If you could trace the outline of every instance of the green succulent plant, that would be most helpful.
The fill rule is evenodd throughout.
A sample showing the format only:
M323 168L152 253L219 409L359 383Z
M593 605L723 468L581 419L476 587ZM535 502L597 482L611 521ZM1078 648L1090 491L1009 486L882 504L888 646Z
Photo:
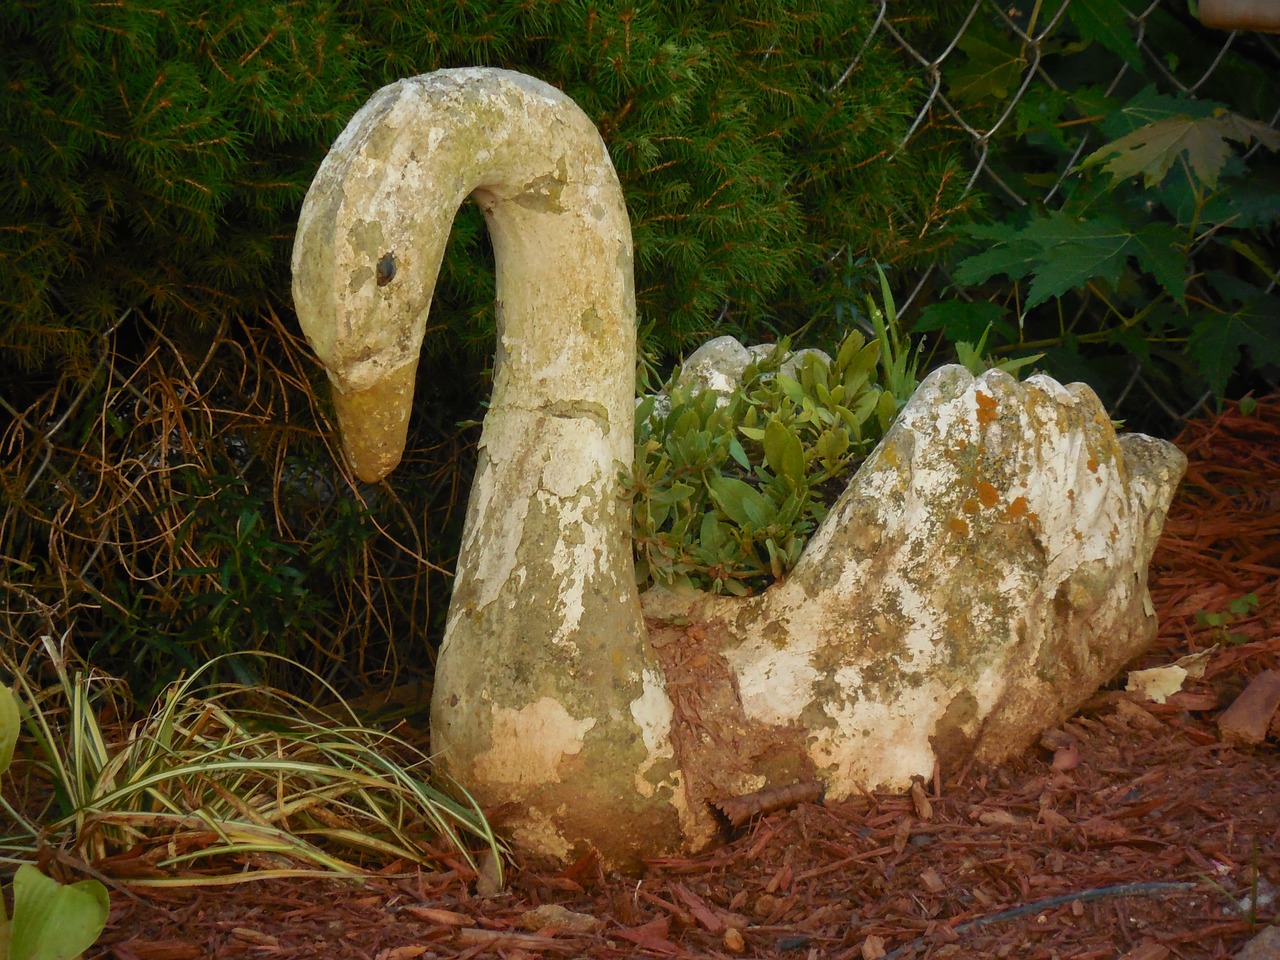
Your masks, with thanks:
M771 352L748 366L736 388L726 394L681 383L678 369L660 393L640 400L636 417L636 463L627 481L633 497L633 530L639 583L743 595L758 591L794 568L808 539L849 476L887 429L898 409L898 399L879 382L881 343L854 330L845 337L832 361L813 351L791 357L788 340L781 340Z

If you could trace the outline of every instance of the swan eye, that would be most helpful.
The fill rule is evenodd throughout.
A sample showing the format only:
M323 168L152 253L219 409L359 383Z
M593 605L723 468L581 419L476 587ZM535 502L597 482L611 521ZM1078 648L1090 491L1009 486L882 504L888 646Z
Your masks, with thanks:
M396 271L396 262L393 252L387 251L378 262L376 268L376 280L377 286L381 287L386 285L394 279Z

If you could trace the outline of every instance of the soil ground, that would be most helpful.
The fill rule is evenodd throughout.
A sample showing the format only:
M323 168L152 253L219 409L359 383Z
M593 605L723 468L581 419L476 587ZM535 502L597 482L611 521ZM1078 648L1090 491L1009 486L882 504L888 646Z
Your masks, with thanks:
M701 856L653 861L641 879L605 875L590 859L558 872L520 861L509 869L506 889L488 898L477 894L474 874L455 863L409 877L383 875L361 884L284 880L163 891L114 889L109 927L89 957L141 960L239 957L386 960L485 957L775 957L802 960L891 957L1115 958L1204 960L1234 957L1252 940L1253 960L1280 957L1277 900L1280 896L1280 720L1259 745L1225 740L1217 720L1253 679L1280 666L1280 398L1271 398L1246 417L1234 405L1219 417L1192 422L1177 442L1192 460L1152 567L1152 597L1162 621L1158 641L1136 667L1158 666L1209 649L1206 671L1160 705L1124 691L1124 676L1022 758L992 770L970 769L920 785L914 795L875 795L840 804L803 804L756 818L719 848Z

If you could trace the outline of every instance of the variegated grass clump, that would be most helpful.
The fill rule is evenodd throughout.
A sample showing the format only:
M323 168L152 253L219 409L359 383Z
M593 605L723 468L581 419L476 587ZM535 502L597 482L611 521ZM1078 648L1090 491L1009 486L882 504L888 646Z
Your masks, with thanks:
M358 875L374 864L437 864L444 856L459 855L475 866L471 851L479 843L498 853L499 845L479 809L459 789L460 802L429 783L429 757L403 737L362 725L335 693L334 718L279 691L230 685L202 687L204 669L167 687L144 720L125 723L127 693L119 681L71 661L65 643L44 636L20 662L0 652L0 668L12 685L24 717L14 765L22 774L5 785L23 790L13 801L0 794L0 805L11 825L0 839L0 862L15 865L51 855L76 868L110 873L116 865L136 884L222 883L281 876ZM48 686L36 679L43 669L52 677Z

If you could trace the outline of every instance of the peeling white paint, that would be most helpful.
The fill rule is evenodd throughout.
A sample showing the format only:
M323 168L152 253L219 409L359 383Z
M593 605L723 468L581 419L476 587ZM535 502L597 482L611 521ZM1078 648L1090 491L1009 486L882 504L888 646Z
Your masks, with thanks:
M656 787L646 776L656 763L674 758L674 748L670 740L670 733L673 716L672 704L666 694L664 680L658 671L646 670L642 673L642 695L630 703L630 714L640 730L647 755L635 772L636 791L645 797L655 796Z
M835 725L813 731L808 752L824 775L829 797L841 799L857 793L859 788L902 789L909 785L913 776L929 776L932 772L935 758L929 738L935 731L944 693L936 684L927 684L917 689L904 691L892 704L866 700L825 703L823 709Z
M505 785L541 785L561 781L561 765L565 757L575 756L583 750L585 734L597 725L597 720L590 717L579 719L572 716L559 701L546 696L518 710L499 706L491 707L491 724L492 748L474 758L474 774L484 782Z

